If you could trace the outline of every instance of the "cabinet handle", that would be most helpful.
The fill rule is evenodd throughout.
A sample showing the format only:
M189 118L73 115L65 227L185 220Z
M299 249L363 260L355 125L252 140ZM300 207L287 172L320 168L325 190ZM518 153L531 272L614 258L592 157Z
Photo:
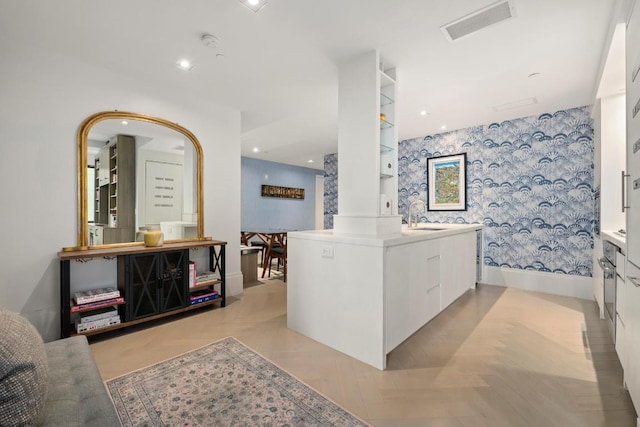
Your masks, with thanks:
M621 195L622 209L622 213L624 213L626 208L627 209L630 207L626 204L625 200L626 196L626 181L625 177L626 178L630 176L629 174L625 174L625 173L624 169L621 173L621 190L622 194Z
M628 276L626 277L632 282L634 286L639 287L640 287L640 279L638 277L634 277Z

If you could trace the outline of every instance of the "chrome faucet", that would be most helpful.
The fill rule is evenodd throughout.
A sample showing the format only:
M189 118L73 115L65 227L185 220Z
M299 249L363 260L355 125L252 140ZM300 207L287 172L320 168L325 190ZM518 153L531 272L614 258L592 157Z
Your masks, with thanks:
M414 207L414 206L419 205L421 204L424 210L425 204L421 199L417 199L412 202L411 203L408 210L408 228L412 228L412 211ZM415 224L417 227L418 221L417 212L416 214L416 219Z

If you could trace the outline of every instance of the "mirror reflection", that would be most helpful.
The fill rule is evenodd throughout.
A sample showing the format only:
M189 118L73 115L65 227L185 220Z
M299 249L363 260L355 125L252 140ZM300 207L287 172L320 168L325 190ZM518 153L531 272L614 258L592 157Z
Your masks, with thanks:
M165 240L194 239L199 237L198 220L198 150L186 135L163 125L142 120L116 118L99 121L89 129L86 146L87 157L86 216L87 229L86 243L90 246L117 244L142 241L144 231L156 228L163 230Z

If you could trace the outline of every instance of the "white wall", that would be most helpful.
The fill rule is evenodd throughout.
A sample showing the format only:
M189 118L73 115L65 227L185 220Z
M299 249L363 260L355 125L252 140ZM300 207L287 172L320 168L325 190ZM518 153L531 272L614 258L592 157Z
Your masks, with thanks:
M0 63L0 146L0 216L3 244L0 250L0 305L22 313L34 324L46 340L57 339L59 331L59 263L57 254L63 247L76 245L77 205L77 160L76 135L79 124L88 116L96 112L115 109L150 114L177 122L189 129L198 137L204 152L204 196L205 235L228 242L226 267L229 289L234 294L242 291L239 248L240 212L240 112L210 103L196 100L183 93L160 93L141 81L134 81L121 75L42 50L18 50L11 45L11 40L0 40L0 49L3 59ZM73 287L83 288L107 280L116 273L114 261L95 260L84 265L72 264ZM219 176L224 185L215 181ZM177 80L185 75L176 74Z

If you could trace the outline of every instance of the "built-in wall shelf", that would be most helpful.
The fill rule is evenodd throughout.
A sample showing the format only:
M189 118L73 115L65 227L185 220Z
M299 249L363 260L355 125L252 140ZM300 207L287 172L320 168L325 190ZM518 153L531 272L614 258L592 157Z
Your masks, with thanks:
M380 72L381 80L381 85L380 83L381 88L383 88L390 85L395 85L395 79L389 76L386 72L381 70Z
M383 106L392 104L396 101L384 93L381 93L381 102L380 100L381 106Z
M395 125L394 124L386 120L382 120L381 118L380 123L380 128L382 129L391 128Z
M388 70L379 70L379 102L380 124L379 140L380 150L380 181L379 185L380 203L380 215L396 215L398 202L397 197L398 193L397 188L397 137L398 133L395 125L397 113L397 105L395 101L397 94L395 77L395 69Z

